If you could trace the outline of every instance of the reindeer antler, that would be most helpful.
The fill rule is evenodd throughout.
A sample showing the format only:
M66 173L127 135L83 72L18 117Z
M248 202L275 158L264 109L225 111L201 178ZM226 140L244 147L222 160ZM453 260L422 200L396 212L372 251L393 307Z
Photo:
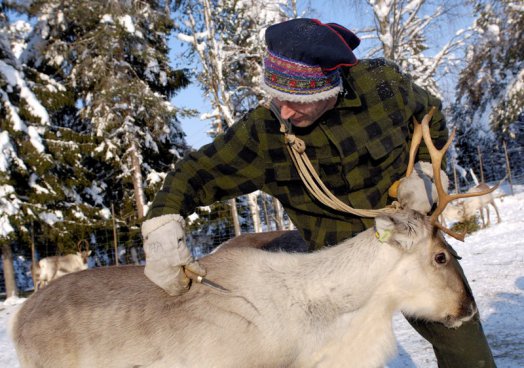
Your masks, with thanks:
M413 122L414 130L412 136L409 153L409 158L408 165L406 171L405 178L411 175L414 169L416 155L419 147L422 140L422 125L413 116ZM398 192L399 181L397 181L389 188L389 193L390 197L397 198ZM433 116L436 110L434 106L424 117L423 120L427 120L429 122Z
M435 209L430 218L431 223L447 234L458 240L464 241L464 239L466 232L460 233L454 232L438 223L438 217L450 202L456 199L463 198L481 196L490 193L497 189L500 183L489 189L483 191L472 193L464 193L451 195L446 192L443 187L440 167L441 169L442 160L455 135L456 127L452 132L443 148L439 150L433 144L430 133L429 122L431 118L425 119L431 114L427 114L420 125L421 127L423 139L429 151L430 155L434 178L434 182L437 190L438 196L437 208ZM431 111L435 110L433 107Z
M86 239L82 239L80 240L79 240L77 244L78 252L82 253L81 244L83 243L85 244L86 250L87 251L89 251L89 243Z
M406 170L406 177L410 176L413 171L415 163L415 158L423 136L422 128L422 124L429 124L429 122L432 118L437 108L432 107L428 114L425 115L421 123L417 123L419 122L413 116L413 121L414 129L411 142L409 154L409 159L408 166Z

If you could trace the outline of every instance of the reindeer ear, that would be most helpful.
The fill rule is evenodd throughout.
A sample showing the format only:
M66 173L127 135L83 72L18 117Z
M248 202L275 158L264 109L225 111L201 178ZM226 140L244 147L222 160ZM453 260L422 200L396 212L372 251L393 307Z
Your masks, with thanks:
M375 235L377 239L381 242L388 242L391 237L395 227L393 220L390 216L385 215L381 216L375 218Z
M412 211L404 211L389 215L380 216L375 219L375 227L376 231L375 235L381 242L386 243L399 248L406 252L410 252L418 241L426 228L424 225L424 216L418 212L410 210Z

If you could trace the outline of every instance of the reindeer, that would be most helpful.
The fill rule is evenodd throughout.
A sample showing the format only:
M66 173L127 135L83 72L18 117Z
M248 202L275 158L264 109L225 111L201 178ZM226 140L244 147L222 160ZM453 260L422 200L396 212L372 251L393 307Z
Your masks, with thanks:
M477 197L465 199L463 202L464 213L464 217L467 218L473 216L478 209L482 218L483 227L490 226L489 205L492 205L495 210L497 217L497 223L501 223L501 220L498 209L495 203L493 193L489 193ZM480 192L485 190L490 187L485 183L481 183L467 191L471 193ZM487 222L485 222L483 213L483 209L486 209L486 214Z
M476 214L479 210L483 227L486 227L490 225L489 205L494 207L497 217L497 223L501 223L501 218L492 193L491 192L477 197L467 198L456 204L451 204L443 211L443 217L447 220L462 222L467 220ZM467 190L467 193L475 193L484 191L490 187L485 183L481 183ZM487 222L484 218L484 208L486 211Z
M436 212L430 217L410 209L386 208L375 212L375 227L337 245L312 253L269 252L249 247L223 247L199 260L207 270L206 280L214 282L215 288L196 282L187 293L173 298L145 277L141 266L92 269L65 276L29 298L21 307L11 322L10 332L23 368L36 367L214 367L380 367L393 355L396 346L391 323L393 313L399 310L410 316L440 322L450 328L456 328L473 317L477 310L472 294L462 278L461 269L441 231L462 238L436 223L437 217L453 197L443 192L439 174L435 176L440 199ZM441 161L443 153L431 146L432 156ZM428 121L423 120L424 140L429 139ZM61 348L60 352L50 348L50 341Z
M39 290L50 282L66 274L87 269L87 259L91 253L88 242L86 240L82 240L77 243L78 252L75 254L71 254L63 256L55 256L47 257L42 259L32 267L33 277L35 287L35 291ZM86 245L86 250L81 250L81 244L83 241Z

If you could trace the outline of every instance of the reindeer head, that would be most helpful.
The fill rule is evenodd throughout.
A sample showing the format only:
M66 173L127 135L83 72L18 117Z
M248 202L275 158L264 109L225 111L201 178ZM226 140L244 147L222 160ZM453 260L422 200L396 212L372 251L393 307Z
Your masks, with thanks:
M407 253L401 258L394 271L395 275L390 278L396 282L394 290L401 290L402 294L398 298L402 312L415 318L442 322L447 327L454 328L458 327L465 321L471 319L477 310L472 294L468 287L463 280L462 271L457 261L457 255L448 244L437 227L433 225L428 217L415 210L406 209L394 214L381 215L375 219L376 236L385 246L389 245Z
M441 172L442 160L454 137L455 129L443 148L439 150L435 147L431 139L429 125L434 109L424 117L420 124L414 119L415 129L410 150L410 159L406 175L409 178L414 168L415 155L422 138L428 148L430 154L433 179L437 194L437 206L431 217L406 207L395 213L388 212L385 208L377 211L382 213L377 216L375 220L378 239L409 254L401 258L401 264L395 270L400 273L396 279L406 285L400 289L405 291L400 308L403 312L417 318L440 321L448 327L458 327L476 313L476 306L471 291L464 281L462 270L457 260L458 256L445 240L443 232L463 242L465 233L455 233L440 224L437 219L450 202L456 199L485 195L495 190L498 186L474 193L468 193L449 195L444 188Z
M88 261L88 257L90 256L92 252L91 251L89 248L89 242L85 239L81 239L77 244L78 251L75 253L82 259L82 263L85 265L86 265ZM81 248L82 242L85 246L85 250L82 250Z

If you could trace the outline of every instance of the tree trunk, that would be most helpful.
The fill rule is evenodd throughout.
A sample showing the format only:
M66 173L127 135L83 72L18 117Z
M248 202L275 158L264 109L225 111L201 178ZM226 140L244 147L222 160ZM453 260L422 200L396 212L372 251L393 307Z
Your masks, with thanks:
M138 253L136 247L131 247L130 250L132 260L135 265L139 265L140 263L138 256Z
M6 293L7 298L15 296L18 296L18 291L16 285L15 279L15 275L13 263L13 256L10 244L6 243L2 243L2 256L4 276Z
M262 194L262 201L264 214L266 226L266 231L271 231L271 223L269 214L266 201L267 200L267 196L266 194Z
M274 216L277 230L284 230L284 229L283 209L281 203L274 196L272 199L274 212Z
M259 213L259 209L257 199L258 201L259 192L257 191L258 192L254 192L247 195L248 199L249 208L252 218L253 222L254 232L257 233L261 232L261 221Z
M241 233L240 225L239 220L236 204L236 198L235 200L234 198L229 200L231 215L233 223L235 236L239 236Z
M141 169L141 165L136 146L135 142L132 143L132 148L130 153L132 162L133 169L133 173L132 180L134 189L136 209L137 213L137 219L139 220L144 217L145 196L143 188L143 179Z

